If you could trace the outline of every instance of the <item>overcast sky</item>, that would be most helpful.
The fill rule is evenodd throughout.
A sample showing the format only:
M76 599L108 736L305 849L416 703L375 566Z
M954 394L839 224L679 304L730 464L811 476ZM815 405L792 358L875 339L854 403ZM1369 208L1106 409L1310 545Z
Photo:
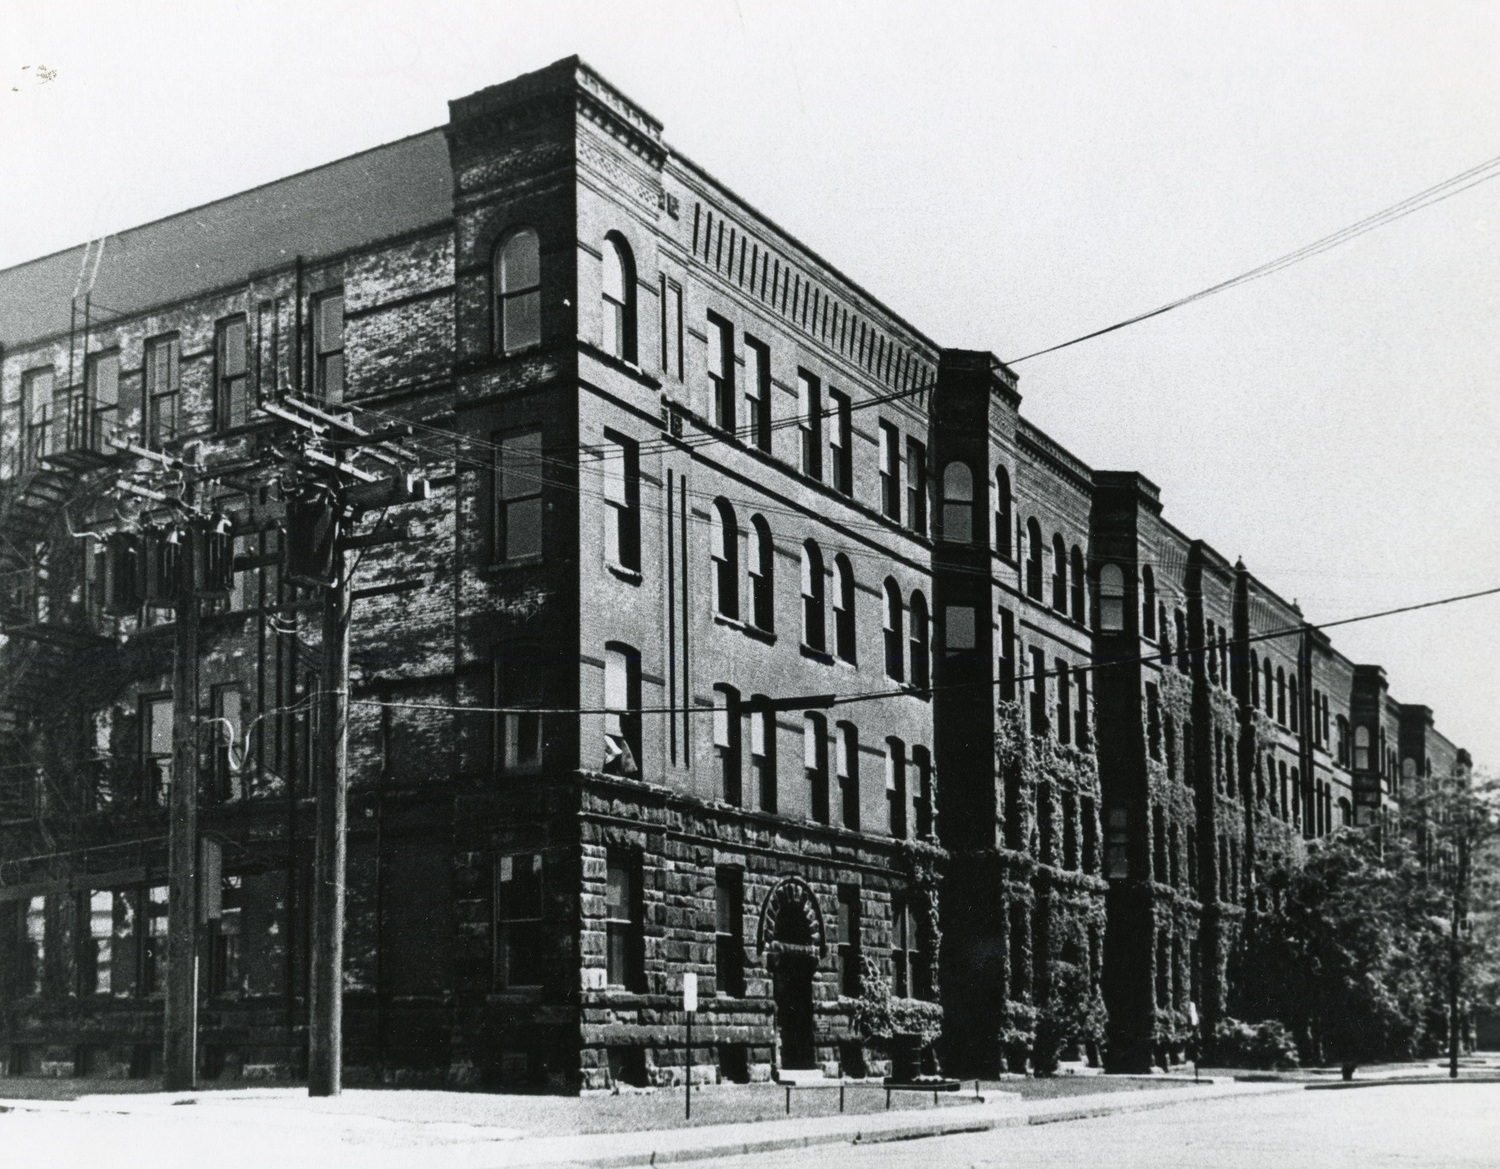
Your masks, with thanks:
M1500 3L874 3L701 0L697 3L223 2L122 3L7 0L0 10L0 266L16 263L445 122L447 101L576 52L665 123L666 138L938 341L1014 358L1210 285L1364 217L1500 153ZM1500 183L1497 179L1284 272L1127 330L1019 365L1026 414L1094 467L1140 469L1162 487L1168 519L1251 567L1316 622L1499 585ZM1355 660L1385 664L1397 699L1433 706L1441 729L1490 764L1500 763L1500 597L1339 629L1335 642Z

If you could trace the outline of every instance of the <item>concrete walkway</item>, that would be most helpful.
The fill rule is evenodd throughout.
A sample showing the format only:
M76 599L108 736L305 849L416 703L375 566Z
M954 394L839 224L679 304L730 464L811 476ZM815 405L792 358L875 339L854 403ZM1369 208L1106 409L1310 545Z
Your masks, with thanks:
M94 1096L71 1101L0 1101L0 1108L29 1112L105 1115L140 1120L159 1128L161 1139L170 1140L173 1127L211 1127L231 1141L235 1130L275 1128L279 1134L321 1145L336 1141L342 1155L331 1159L368 1169L409 1167L415 1149L441 1147L444 1169L574 1165L613 1169L845 1143L875 1143L1165 1108L1201 1100L1304 1090L1304 1084L1207 1082L1146 1092L1110 1092L1025 1101L1013 1094L990 1095L984 1102L930 1109L767 1120L652 1131L528 1136L450 1100L456 1093L351 1092L333 1101L313 1101L295 1090Z

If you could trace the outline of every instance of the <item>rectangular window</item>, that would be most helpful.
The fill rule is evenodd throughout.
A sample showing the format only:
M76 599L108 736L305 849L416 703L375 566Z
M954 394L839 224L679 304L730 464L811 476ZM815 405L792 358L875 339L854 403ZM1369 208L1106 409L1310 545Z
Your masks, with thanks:
M842 823L845 828L857 831L860 826L859 742L857 729L851 723L839 722L836 726L836 764L841 800Z
M908 437L906 447L906 494L907 498L906 517L908 528L920 534L927 534L927 455L925 444L914 438Z
M144 437L147 444L159 446L175 439L179 427L178 408L180 385L180 340L175 334L148 341L145 348L144 395Z
M916 780L914 801L915 829L918 838L927 839L934 835L934 797L932 779L932 768L930 754L926 747L912 747L911 764Z
M732 432L736 427L736 391L734 382L735 362L732 328L728 322L712 313L708 313L707 369L713 397L713 415L716 425Z
M640 864L638 856L621 850L610 850L607 855L606 894L605 914L607 957L607 978L609 985L633 991L644 991L644 946Z
M640 655L632 648L619 643L611 643L605 650L604 691L604 706L608 712L604 718L604 750L603 771L608 774L637 777L640 773L641 748L640 725Z
M901 502L900 435L895 426L882 420L879 424L880 436L880 470L882 514L898 523L901 519Z
M543 499L542 435L539 427L523 431L495 436L494 501L495 524L494 541L496 563L538 558L542 555Z
M663 275L660 279L661 301L661 365L663 372L679 381L683 378L683 301L681 285Z
M1085 796L1081 801L1082 839L1082 866L1085 873L1092 874L1096 872L1099 863L1098 852L1098 835L1094 800Z
M830 421L829 442L829 462L834 490L845 495L853 495L852 420L852 405L848 394L830 389L828 396Z
M1130 873L1128 848L1129 842L1128 813L1125 808L1113 807L1107 810L1105 877L1111 879L1121 879L1128 878Z
M80 932L81 950L79 967L80 995L112 995L112 972L115 894L108 890L97 890L81 895L80 905L86 925Z
M797 376L799 407L799 425L801 440L801 472L813 480L822 480L823 413L821 387L817 378L803 370L799 370Z
M172 766L174 713L172 695L145 696L141 701L141 726L144 787L142 800L149 805L164 805L169 790Z
M543 714L528 712L541 706L543 663L537 655L526 650L506 648L499 652L494 663L494 685L495 705L502 709L496 716L496 770L506 774L530 773L540 769L542 761L542 737Z
M108 441L119 425L120 358L117 350L91 355L87 367L87 391L88 411L74 425L87 428L85 433L73 435L73 441L93 450L103 452L109 449Z
M218 426L224 428L242 425L249 421L251 406L249 391L246 320L242 315L218 323L216 334L215 357L215 403Z
M893 906L893 990L896 995L924 999L931 998L930 972L925 943L925 929L916 899L907 897L896 900Z
M752 772L757 791L760 811L775 813L777 809L777 763L775 713L765 710L757 710L750 715L750 745Z
M716 871L715 895L716 899L716 991L721 994L738 997L745 994L743 914L743 873L739 868L719 867Z
M1147 726L1147 744L1150 758L1157 761L1162 760L1162 728L1159 690L1156 684L1147 682L1145 686Z
M214 755L214 791L220 800L240 799L246 794L243 788L245 755L243 742L242 693L238 684L214 685L211 694L213 716L216 720L213 727Z
M1064 791L1061 796L1063 826L1063 866L1066 870L1073 871L1079 869L1077 804L1076 797L1072 792Z
M858 997L861 991L862 973L861 903L860 890L857 886L840 885L838 889L838 963L840 994L846 997Z
M1069 744L1072 728L1071 693L1070 679L1071 673L1067 662L1062 659L1056 659L1057 723L1056 731L1059 743Z
M1087 751L1091 749L1091 714L1089 704L1089 674L1087 669L1078 669L1074 674L1076 684L1075 743L1081 749Z
M892 837L905 840L907 833L907 794L905 749L900 739L888 738L885 762L885 787L888 810L888 827Z
M720 776L719 797L727 803L738 806L742 804L741 704L738 690L725 685L715 685L714 708L712 727L714 746L719 762Z
M1015 617L1011 610L1001 607L999 611L1000 622L998 651L999 694L1001 701L1014 701L1016 697L1016 650Z
M636 442L612 431L605 430L606 445L602 457L603 465L604 494L609 513L605 531L606 559L610 563L631 572L640 572L640 495L639 448Z
M1048 732L1047 689L1046 664L1044 651L1038 647L1030 650L1031 692L1031 707L1030 711L1031 731L1033 735L1044 735Z
M168 886L149 887L144 893L142 909L143 929L139 992L142 996L159 997L164 993L168 936Z
M24 371L22 378L22 419L24 432L20 437L21 465L26 468L37 467L41 458L59 448L64 436L63 423L54 404L55 378L52 367Z
M222 874L222 850L218 849L211 854L217 857L214 871L204 870L202 877L206 888L211 880L218 889L218 902L207 915L207 982L210 994L217 996L237 996L245 990L244 910L245 906L244 877ZM205 841L205 846L218 843Z
M343 400L345 385L344 347L344 293L340 290L325 294L314 301L312 329L315 387L316 395L325 402L338 402Z
M944 647L950 653L973 651L976 646L976 624L974 607L965 605L946 605L944 609Z
M827 747L826 722L823 715L807 712L804 716L804 764L809 790L810 817L817 822L825 824L829 823L828 751Z
M544 859L542 853L523 853L498 857L495 898L496 954L496 982L502 987L536 986L544 983L546 970L544 946Z
M770 355L766 345L747 335L744 339L746 359L745 384L745 402L749 444L760 450L769 453L772 448L772 393Z

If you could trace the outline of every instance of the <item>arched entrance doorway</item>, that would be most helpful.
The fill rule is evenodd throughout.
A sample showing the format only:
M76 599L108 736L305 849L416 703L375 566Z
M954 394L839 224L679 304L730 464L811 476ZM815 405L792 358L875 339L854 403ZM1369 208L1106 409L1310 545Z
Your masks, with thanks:
M816 1066L814 1010L814 981L819 960L827 950L822 915L811 888L801 878L788 877L779 882L768 894L762 910L758 946L772 975L777 1037L776 1065L783 1070L810 1069Z

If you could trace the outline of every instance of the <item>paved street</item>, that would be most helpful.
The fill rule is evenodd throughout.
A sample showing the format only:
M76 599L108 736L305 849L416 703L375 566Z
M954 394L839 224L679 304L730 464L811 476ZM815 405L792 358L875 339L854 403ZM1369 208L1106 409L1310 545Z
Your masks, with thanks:
M1089 1166L1128 1169L1384 1169L1409 1166L1437 1169L1500 1166L1500 1083L1445 1086L1406 1086L1336 1091L1309 1091L1187 1104L1146 1112L873 1146L831 1146L815 1150L820 1169L986 1169L1082 1169ZM808 1164L810 1150L728 1159L738 1169L790 1169Z

